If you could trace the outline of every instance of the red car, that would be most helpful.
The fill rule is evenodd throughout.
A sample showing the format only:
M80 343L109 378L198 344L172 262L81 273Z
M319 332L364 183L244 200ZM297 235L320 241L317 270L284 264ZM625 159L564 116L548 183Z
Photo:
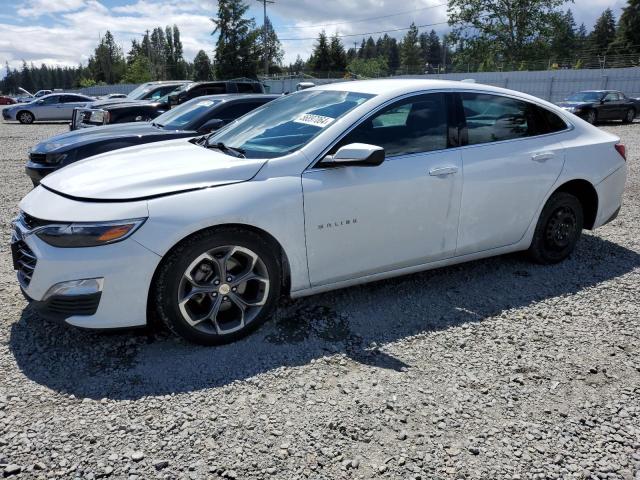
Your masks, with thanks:
M0 105L9 105L17 103L13 98L7 96L1 95L0 96Z

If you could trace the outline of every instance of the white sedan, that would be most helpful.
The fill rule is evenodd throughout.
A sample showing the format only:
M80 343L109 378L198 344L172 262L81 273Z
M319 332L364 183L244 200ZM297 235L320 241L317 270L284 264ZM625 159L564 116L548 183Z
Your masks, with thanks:
M260 326L273 312L281 295L296 297L515 251L527 251L534 261L550 265L570 256L584 228L592 230L612 220L620 210L627 169L624 148L619 139L540 99L509 90L452 81L378 80L338 83L300 91L269 103L208 137L170 141L118 150L77 162L49 176L21 202L11 247L22 291L43 314L86 329L143 326L152 308L175 334L201 344L219 344L235 340Z

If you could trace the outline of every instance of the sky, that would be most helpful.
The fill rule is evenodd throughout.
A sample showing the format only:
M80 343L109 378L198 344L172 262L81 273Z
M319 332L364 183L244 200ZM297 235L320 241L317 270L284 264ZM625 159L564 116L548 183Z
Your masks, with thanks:
M70 66L85 63L105 31L110 30L126 54L133 38L140 39L146 30L156 27L177 24L180 30L186 59L191 61L200 48L213 55L215 37L210 36L214 26L210 18L216 14L217 0L0 0L0 62L8 61L11 67L19 67L23 60L37 64ZM283 45L286 64L293 62L298 54L305 60L310 54L314 44L313 40L323 28L328 34L353 35L342 39L347 49L363 39L361 33L406 28L412 21L419 25L428 25L420 30L434 29L440 33L446 33L446 0L275 0L274 4L268 4L268 14ZM617 18L627 0L575 0L564 8L572 8L578 24L584 22L590 30L598 15L607 7L611 7ZM250 6L249 16L254 17L259 26L262 22L263 14L261 0L246 0ZM390 35L400 38L405 31L399 31Z

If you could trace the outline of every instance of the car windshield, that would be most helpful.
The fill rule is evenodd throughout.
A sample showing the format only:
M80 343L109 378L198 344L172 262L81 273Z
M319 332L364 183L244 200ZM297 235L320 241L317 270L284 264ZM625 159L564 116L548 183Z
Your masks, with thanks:
M232 125L213 135L209 138L208 145L215 145L221 143L229 147L242 150L247 158L274 158L288 154L304 146L313 138L337 119L374 96L370 94L328 90L308 90L292 94L273 101L246 115Z
M595 102L600 101L601 97L602 97L602 93L598 92L579 92L569 96L566 100L570 102Z
M196 98L172 109L157 117L153 123L166 129L171 130L188 129L192 125L194 121L200 118L208 112L212 107L220 102L220 100L213 100Z

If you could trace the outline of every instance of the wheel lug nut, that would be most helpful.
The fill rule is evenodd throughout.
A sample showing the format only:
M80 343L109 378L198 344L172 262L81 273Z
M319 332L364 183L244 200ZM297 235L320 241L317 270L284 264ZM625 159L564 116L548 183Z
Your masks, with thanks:
M228 276L227 279L228 282L232 281L232 277L230 276Z
M218 281L217 279L214 283L215 285L219 285L220 283L219 279Z
M225 295L223 298L224 301L227 301L228 299L227 295L226 297Z
M233 287L232 290L234 292L236 292L237 288L235 287Z

